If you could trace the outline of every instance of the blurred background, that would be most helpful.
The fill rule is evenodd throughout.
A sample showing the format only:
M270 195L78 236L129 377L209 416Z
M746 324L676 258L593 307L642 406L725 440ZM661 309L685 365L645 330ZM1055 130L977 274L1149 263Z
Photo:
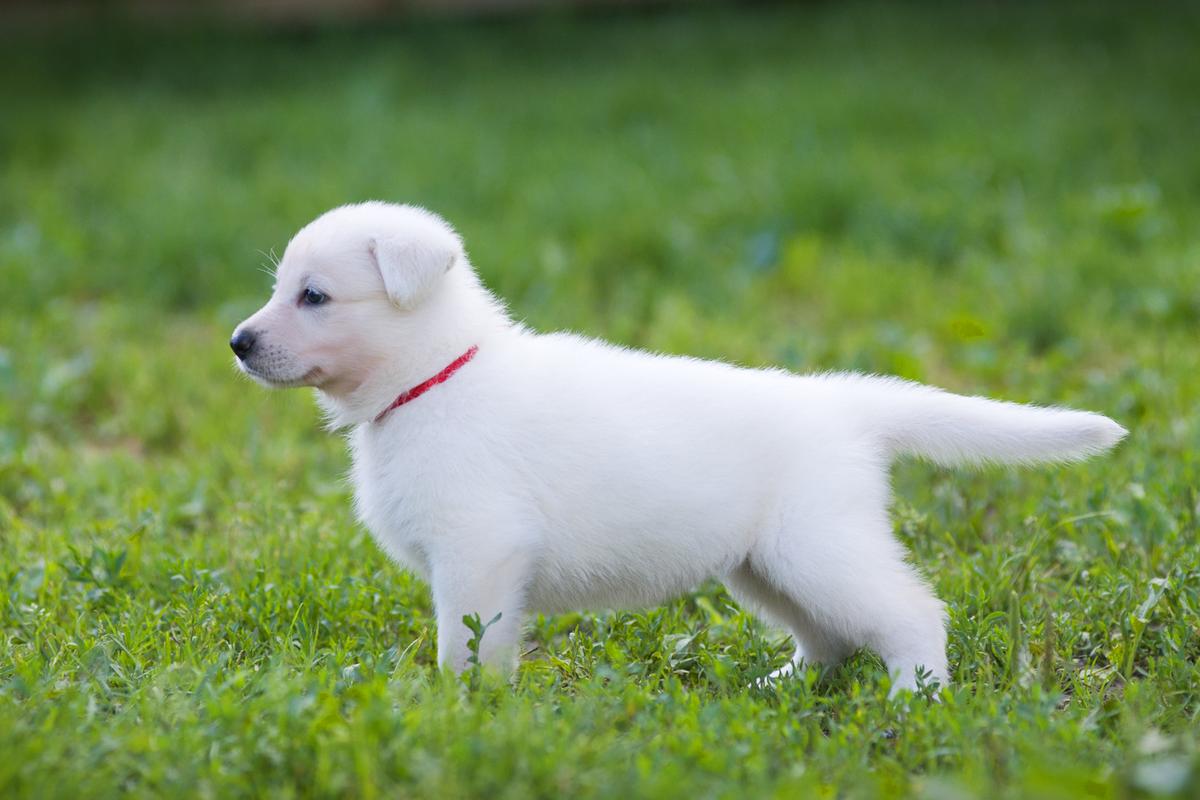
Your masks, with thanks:
M3 12L0 210L7 305L25 311L51 300L99 300L202 313L264 292L259 251L280 253L290 233L317 213L343 202L375 197L426 204L460 226L484 275L522 313L551 325L604 326L610 335L671 347L669 328L724 316L786 315L782 361L827 363L821 340L838 318L895 324L891 337L922 334L886 363L857 364L913 374L925 347L968 342L944 355L983 357L977 339L1018 337L1039 353L1071 344L1078 314L1150 321L1197 318L1198 303L1187 268L1197 184L1195 15L1189 7L1161 6L1156 14L1124 14L1115 7L967 3L909 8L841 4L589 3L426 0L132 2L19 4Z

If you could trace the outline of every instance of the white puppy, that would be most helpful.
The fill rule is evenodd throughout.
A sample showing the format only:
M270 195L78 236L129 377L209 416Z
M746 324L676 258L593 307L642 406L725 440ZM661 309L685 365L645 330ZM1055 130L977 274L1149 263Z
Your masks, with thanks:
M587 608L625 608L665 602L715 575L738 597L793 632L796 662L830 664L867 645L882 657L900 689L915 687L919 670L947 682L943 605L908 563L889 522L889 464L907 454L946 465L1080 460L1109 448L1126 434L1121 425L1094 413L1026 406L956 395L895 379L846 374L807 376L634 351L570 334L539 334L513 322L472 270L459 237L443 219L420 208L373 202L336 208L303 228L286 247L270 302L236 329L231 343L243 371L269 387L314 386L335 427L349 426L357 514L387 552L430 582L437 615L439 663L460 671L468 664L470 632L461 619L476 612L484 622L502 614L481 639L481 661L512 667L527 614Z

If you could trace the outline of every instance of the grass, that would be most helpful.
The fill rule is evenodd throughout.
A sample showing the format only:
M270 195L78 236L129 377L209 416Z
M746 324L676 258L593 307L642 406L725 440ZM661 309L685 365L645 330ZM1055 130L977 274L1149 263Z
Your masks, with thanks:
M113 25L0 35L0 796L571 796L1108 797L1200 795L1200 496L1200 346L1200 115L1200 15L1188 5L1048 7L972 4L904 8L828 4L298 31L162 31ZM1071 469L953 473L914 463L897 468L896 530L948 604L953 686L936 702L891 703L879 661L867 654L766 690L749 686L788 655L787 640L743 615L716 584L660 609L537 619L516 686L438 676L428 590L389 562L350 517L342 441L324 433L305 393L266 393L236 378L225 343L232 326L263 300L270 280L258 269L301 223L334 204L370 196L424 203L457 222L485 279L532 325L573 328L632 345L802 370L855 369L898 374L962 391L1100 410L1127 424L1133 435L1114 455Z

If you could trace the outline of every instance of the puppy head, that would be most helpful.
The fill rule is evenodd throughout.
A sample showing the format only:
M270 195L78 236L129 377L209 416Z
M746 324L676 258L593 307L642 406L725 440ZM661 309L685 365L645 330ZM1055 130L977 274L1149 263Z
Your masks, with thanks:
M437 293L447 272L464 257L462 243L451 227L437 215L415 207L372 202L333 209L309 224L293 237L280 261L272 297L262 308L236 328L230 343L241 370L262 384L273 387L313 386L335 397L352 393L385 361L405 319L415 315Z

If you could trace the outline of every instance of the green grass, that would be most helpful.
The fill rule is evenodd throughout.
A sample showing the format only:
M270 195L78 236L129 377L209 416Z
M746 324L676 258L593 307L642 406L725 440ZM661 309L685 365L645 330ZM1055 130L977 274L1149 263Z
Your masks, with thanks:
M416 22L358 30L169 32L118 27L0 34L0 796L751 797L763 796L1096 797L1200 796L1200 493L1200 237L1200 14L1186 6L1052 8L971 3L899 10L834 4L465 23ZM1015 400L1068 404L1112 414L1133 432L1113 455L1072 469L954 473L909 463L896 470L896 529L948 605L953 686L936 702L890 703L880 663L871 655L764 690L748 687L789 653L785 638L745 617L716 585L660 609L537 619L516 687L438 676L428 590L389 562L350 517L342 440L322 432L310 396L260 391L235 375L225 343L233 326L267 295L266 254L322 209L369 196L428 204L460 226L482 275L531 325L572 328L632 345L802 370L869 369Z

